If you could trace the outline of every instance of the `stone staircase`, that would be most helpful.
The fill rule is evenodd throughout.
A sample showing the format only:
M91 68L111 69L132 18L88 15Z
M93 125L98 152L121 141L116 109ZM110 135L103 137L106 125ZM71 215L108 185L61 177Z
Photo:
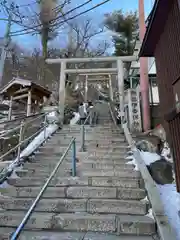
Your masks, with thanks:
M141 200L146 196L141 177L139 172L133 170L134 166L126 163L125 155L128 150L128 146L124 140L124 136L110 123L106 124L93 127L86 126L86 144L87 152L84 153L78 152L80 148L80 126L65 127L54 135L49 141L36 152L35 156L29 159L21 169L17 169L15 174L8 179L6 184L0 188L0 239L10 239L10 235L20 223L51 172L67 147L72 137L76 137L77 146L77 177L71 177L71 150L64 160L58 172L49 185L42 198L39 202L18 239L25 240L109 240L153 240L156 229L154 221L146 215L149 207L147 203Z
M106 102L101 101L97 101L96 105L96 109L98 112L98 124L101 125L110 123L112 119L109 109L108 103Z

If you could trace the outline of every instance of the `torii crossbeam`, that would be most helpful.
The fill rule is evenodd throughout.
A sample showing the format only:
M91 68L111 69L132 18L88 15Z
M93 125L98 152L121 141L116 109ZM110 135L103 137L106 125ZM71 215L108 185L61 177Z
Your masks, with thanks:
M123 62L129 62L136 61L138 57L134 56L126 56L116 57L112 56L114 57L104 57L84 58L66 58L48 59L45 61L49 64L55 64L59 63L60 65L60 74L59 95L59 109L62 114L61 115L62 121L64 117L65 92L65 83L66 75L67 73L82 74L92 74L97 73L98 75L103 73L110 74L117 74L118 83L119 97L121 116L123 116L124 112L124 71ZM112 68L102 68L76 69L67 69L67 63L87 63L90 62L116 62L116 67Z

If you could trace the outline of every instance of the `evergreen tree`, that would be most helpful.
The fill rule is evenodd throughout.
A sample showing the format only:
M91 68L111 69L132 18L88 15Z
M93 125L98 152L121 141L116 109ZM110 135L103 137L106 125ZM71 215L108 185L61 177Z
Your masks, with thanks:
M112 36L115 50L114 54L117 56L125 56L132 55L135 44L136 38L138 31L138 17L137 12L129 12L125 13L121 10L114 12L110 14L106 14L104 23L107 28L113 32Z

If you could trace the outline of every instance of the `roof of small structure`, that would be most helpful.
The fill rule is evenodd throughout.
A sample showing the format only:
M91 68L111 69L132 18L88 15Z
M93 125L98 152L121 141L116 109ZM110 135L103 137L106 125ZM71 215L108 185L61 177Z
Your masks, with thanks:
M14 94L12 93L16 91L21 87L27 87L27 88L31 87L33 91L37 93L41 96L44 96L49 97L51 95L51 91L50 91L46 88L45 88L40 85L33 82L29 80L19 78L15 77L13 79L0 90L0 94L3 95L7 95Z
M0 102L0 111L5 111L9 110L9 105L5 104L1 104Z
M153 57L156 46L164 29L168 14L171 9L172 6L174 1L177 1L175 0L156 0L153 7L152 11L148 20L148 24L144 38L139 54L139 57Z

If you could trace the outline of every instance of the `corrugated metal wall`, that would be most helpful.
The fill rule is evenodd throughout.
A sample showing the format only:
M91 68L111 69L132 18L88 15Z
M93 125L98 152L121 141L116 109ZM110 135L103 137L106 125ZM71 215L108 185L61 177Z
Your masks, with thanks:
M171 0L175 2L174 3L171 8L167 20L164 30L162 34L156 47L155 54L156 59L157 77L157 81L159 89L161 115L163 119L165 115L169 113L175 106L175 97L173 93L173 88L172 84L176 79L180 77L180 12L178 4L178 0ZM180 117L178 114L174 119L168 122L164 120L164 126L166 129L167 135L172 145L174 153L174 157L176 173L177 187L178 191L180 191Z

